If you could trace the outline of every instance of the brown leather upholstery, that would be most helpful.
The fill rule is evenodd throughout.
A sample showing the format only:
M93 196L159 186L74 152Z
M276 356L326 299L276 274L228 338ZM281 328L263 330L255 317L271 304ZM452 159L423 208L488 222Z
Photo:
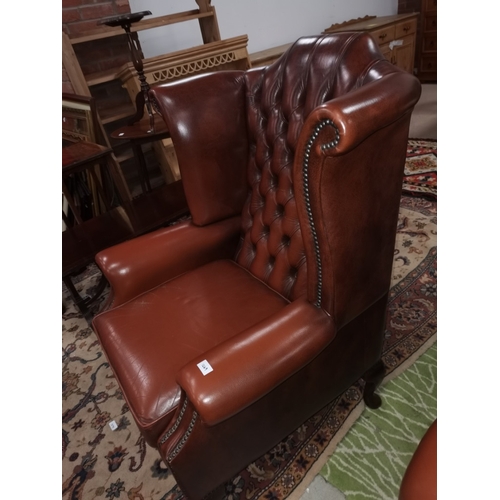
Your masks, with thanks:
M187 497L193 500L217 495L217 487L278 442L363 375L370 394L383 372L379 366L410 115L421 91L417 79L387 62L369 35L357 32L302 38L272 66L245 71L218 72L155 88L151 93L162 112L174 143L192 220L144 236L100 253L96 260L113 287L112 308L96 317L93 324L140 430L151 445L157 447ZM198 365L208 362L214 370L204 376Z
M132 412L149 444L155 446L160 433L165 429L172 418L180 397L180 388L176 382L176 375L188 360L196 359L238 332L246 329L284 307L287 301L253 277L231 260L216 260L178 277L174 282L167 282L136 298L109 311L99 330L101 341ZM165 354L175 345L175 356L165 364ZM218 325L209 335L205 334L207 325ZM145 335L155 335L152 340Z
M437 500L437 419L429 428L419 444L407 468L400 487L399 500Z

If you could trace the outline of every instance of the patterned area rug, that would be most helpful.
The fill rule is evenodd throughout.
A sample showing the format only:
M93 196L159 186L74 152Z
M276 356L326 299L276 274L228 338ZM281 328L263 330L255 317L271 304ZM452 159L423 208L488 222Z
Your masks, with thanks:
M94 333L68 299L63 289L63 298L68 306L63 318L63 402L62 449L63 500L82 500L99 498L139 500L177 500L183 497L172 476L155 450L147 446L139 434ZM401 204L383 357L389 377L402 369L432 343L436 333L436 203L422 198L403 196ZM342 395L306 422L266 454L243 470L226 485L227 500L275 500L297 498L324 464L337 444L363 410L362 381L358 381ZM95 266L91 266L82 280L76 285L78 290L90 294L100 278Z
M426 196L433 200L437 199L437 141L425 140L409 140L407 151L407 158L405 166L405 175L403 183L403 192L409 195Z
M384 402L383 406L377 410L366 409L354 424L321 471L321 475L343 493L348 500L397 500L402 479L411 458L423 436L437 415L437 345L436 343L407 370L398 377L384 385L379 391Z

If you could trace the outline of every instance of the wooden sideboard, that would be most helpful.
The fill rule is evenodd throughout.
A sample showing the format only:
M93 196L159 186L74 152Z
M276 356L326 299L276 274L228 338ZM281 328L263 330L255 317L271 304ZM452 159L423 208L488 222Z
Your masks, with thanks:
M416 37L418 17L418 13L407 14L377 17L368 17L361 20L349 21L345 23L333 25L323 32L328 33L347 31L366 31L370 33L378 43L382 53L389 61L407 72L413 73L415 69L415 59Z

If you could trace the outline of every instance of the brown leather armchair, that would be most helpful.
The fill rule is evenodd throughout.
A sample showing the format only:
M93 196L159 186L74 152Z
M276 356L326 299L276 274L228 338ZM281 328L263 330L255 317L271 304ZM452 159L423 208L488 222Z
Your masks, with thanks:
M417 79L386 61L369 35L355 32L301 38L272 66L250 70L218 72L159 87L151 91L169 128L177 155L192 219L105 250L97 256L97 262L112 286L113 298L110 309L96 317L93 324L132 413L147 442L158 449L186 496L192 500L219 494L221 484L255 460L361 377L366 380L364 401L374 408L381 402L374 392L384 373L380 359L407 140L411 112L421 93Z

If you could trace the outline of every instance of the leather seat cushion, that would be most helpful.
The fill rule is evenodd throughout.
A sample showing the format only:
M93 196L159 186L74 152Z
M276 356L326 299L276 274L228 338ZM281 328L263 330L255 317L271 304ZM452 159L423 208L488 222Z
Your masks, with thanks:
M142 433L150 445L155 446L160 435L168 426L174 414L180 398L180 388L176 382L176 374L187 362L218 344L273 314L286 305L288 301L233 261L222 260L210 263L180 276L153 289L118 307L97 316L94 322L103 347L126 398L130 409Z

